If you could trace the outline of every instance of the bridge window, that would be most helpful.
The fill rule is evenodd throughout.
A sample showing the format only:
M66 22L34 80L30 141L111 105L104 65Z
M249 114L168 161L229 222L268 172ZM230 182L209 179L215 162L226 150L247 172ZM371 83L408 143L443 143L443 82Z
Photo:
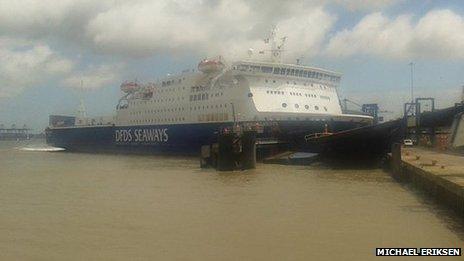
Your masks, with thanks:
M238 69L242 71L244 71L248 70L249 66L248 65L244 65L242 64L238 66Z
M261 69L262 72L265 73L272 73L273 69L272 67L264 66L262 66Z
M274 68L274 69L273 73L276 74L280 74L280 68Z

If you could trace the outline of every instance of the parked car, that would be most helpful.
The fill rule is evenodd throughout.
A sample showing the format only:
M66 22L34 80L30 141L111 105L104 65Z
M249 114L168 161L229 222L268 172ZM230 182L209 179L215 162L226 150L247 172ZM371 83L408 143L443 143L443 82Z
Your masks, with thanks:
M404 139L403 142L404 146L413 146L414 144L412 140L410 139Z

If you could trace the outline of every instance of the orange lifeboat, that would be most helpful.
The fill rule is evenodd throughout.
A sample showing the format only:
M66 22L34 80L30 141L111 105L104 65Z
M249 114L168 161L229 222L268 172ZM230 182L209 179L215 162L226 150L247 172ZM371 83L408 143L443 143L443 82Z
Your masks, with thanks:
M127 93L133 93L139 90L140 90L140 85L135 82L123 82L120 87L122 92Z
M225 66L223 62L219 59L214 59L208 60L210 59L204 59L206 60L202 60L198 65L198 70L199 70L204 73L210 73L222 71Z

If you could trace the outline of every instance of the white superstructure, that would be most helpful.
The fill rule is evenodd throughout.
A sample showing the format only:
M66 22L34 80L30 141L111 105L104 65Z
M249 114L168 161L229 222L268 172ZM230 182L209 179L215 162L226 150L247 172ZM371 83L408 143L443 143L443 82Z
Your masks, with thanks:
M295 64L288 64L282 63L282 57L284 37L281 44L277 45L272 32L270 39L264 40L272 46L267 61L253 60L250 49L250 59L227 64L220 57L200 62L197 71L190 71L175 75L169 76L155 83L143 84L132 82L122 84L121 88L126 95L119 101L114 122L115 126L183 124L210 123L214 122L281 121L331 120L362 121L370 121L371 117L366 116L342 114L337 89L342 74L322 69Z

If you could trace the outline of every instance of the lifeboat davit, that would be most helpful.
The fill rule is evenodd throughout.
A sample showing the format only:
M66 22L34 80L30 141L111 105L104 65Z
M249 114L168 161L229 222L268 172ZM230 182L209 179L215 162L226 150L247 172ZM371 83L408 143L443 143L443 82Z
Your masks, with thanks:
M209 60L210 59L204 59L206 60L202 60L198 65L198 69L202 72L205 73L209 73L218 72L223 70L225 66L223 62L221 60L217 59L213 59Z
M139 90L140 90L140 85L135 82L123 82L120 87L122 92L127 93L133 93Z

